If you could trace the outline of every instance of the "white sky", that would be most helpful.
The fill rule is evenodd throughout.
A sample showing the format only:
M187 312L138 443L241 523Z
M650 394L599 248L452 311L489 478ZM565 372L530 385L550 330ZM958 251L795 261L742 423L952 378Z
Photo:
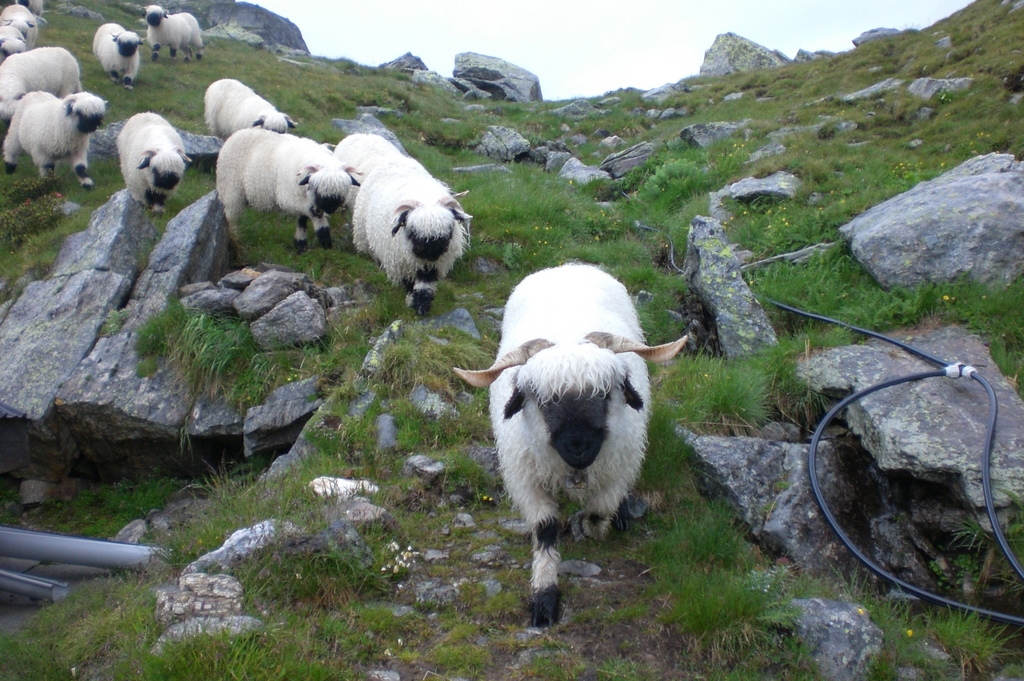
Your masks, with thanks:
M683 0L593 0L570 2L555 0L304 0L259 0L255 2L297 24L312 54L334 58L342 57L373 67L410 52L423 60L429 69L451 77L456 53L475 52L504 59L537 75L546 101L598 95L623 87L651 88L697 74L705 53L718 34L732 32L793 58L798 49L840 51L852 49L852 39L873 28L924 29L970 4L970 0Z

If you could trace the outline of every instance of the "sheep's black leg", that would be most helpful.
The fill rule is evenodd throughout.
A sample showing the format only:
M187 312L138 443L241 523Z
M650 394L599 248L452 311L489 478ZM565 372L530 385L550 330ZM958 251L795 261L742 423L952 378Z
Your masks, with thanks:
M316 228L316 235L322 248L327 249L332 249L333 244L329 225L323 225Z
M114 81L115 82L119 80L119 72L116 70L111 70L110 73L113 82Z
M5 171L7 175L12 174L16 171L17 165L16 163L6 162L5 160Z
M169 54L171 59L176 59L177 54L177 50L174 48L169 48Z
M159 43L157 43L152 46L152 61L157 61L160 47L161 47Z
M94 184L92 179L88 175L86 166L83 164L77 164L74 169L75 172L79 179L80 184L84 189L91 190Z
M131 77L125 75L123 83L125 88L128 89L133 89L133 81Z
M416 272L416 278L411 293L411 300L410 305L418 315L426 315L429 311L436 293L436 284L439 278L437 270L433 269L425 270L421 269Z
M557 583L553 581L545 586L534 585L536 589L532 594L530 603L531 615L531 625L537 627L544 627L554 625L559 617L560 594ZM560 530L560 524L557 518L550 517L537 524L534 530L534 571L535 575L540 567L539 562L547 560L557 563L559 559L555 548ZM557 576L557 564L554 569Z
M144 197L148 208L158 213L162 213L165 207L164 205L167 195L160 192L155 192L147 188Z
M301 214L298 218L294 239L294 247L297 253L301 254L307 250L307 228L309 221L309 217Z
M624 531L630 529L632 517L629 504L628 494L622 501L612 519L612 523L617 530Z

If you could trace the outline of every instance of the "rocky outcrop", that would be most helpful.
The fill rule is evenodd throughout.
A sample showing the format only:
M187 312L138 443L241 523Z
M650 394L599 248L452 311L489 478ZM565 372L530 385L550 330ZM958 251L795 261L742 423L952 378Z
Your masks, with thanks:
M529 153L531 148L528 140L518 132L510 128L502 126L489 126L482 136L481 142L475 150L479 153L500 162L510 162L523 159Z
M168 299L182 285L222 276L228 263L228 229L222 206L213 191L169 220L162 238L151 253L146 269L141 273L121 314L125 318L118 332L99 338L87 357L83 358L57 394L57 410L79 447L82 458L89 463L98 477L105 480L132 479L155 473L196 475L219 463L220 446L207 447L203 440L191 440L189 448L182 449L180 435L191 407L187 386L178 371L160 360L151 372L140 371L136 347L138 331L146 321L166 309Z
M379 65L379 68L388 68L402 71L410 75L417 71L427 71L428 67L419 57L414 55L410 51L393 60Z
M468 52L456 54L453 75L456 79L464 79L498 99L520 102L542 101L542 96L539 78L527 70L499 58Z
M15 470L0 451L0 472L12 472L19 477L59 481L69 473L80 451L67 426L57 413L55 401L58 391L92 349L109 314L125 305L138 272L139 265L157 237L156 230L146 217L143 207L123 189L94 212L87 230L67 238L47 279L30 283L9 311L0 328L0 401L26 413L29 423L31 463Z
M748 120L732 122L719 121L695 124L683 128L679 134L680 139L689 144L703 148L707 148L717 141L728 138L747 126Z
M933 180L920 183L912 189L873 207L839 229L855 257L881 286L887 289L898 287L912 288L921 284L951 282L963 276L982 283L1008 284L1024 272L1024 167L1009 154L990 154L972 159Z
M279 45L308 53L308 48L298 27L292 22L257 5L245 2L219 2L212 6L206 16L211 27L234 24L248 32L259 35L269 45Z
M711 47L707 50L699 72L701 76L723 76L733 73L779 67L791 61L778 51L773 51L731 32L718 35Z
M386 139L399 149L403 154L408 155L408 153L397 136L372 114L368 113L361 113L354 119L332 119L333 126L343 131L346 136L357 133L376 134Z
M608 173L612 178L617 179L622 177L631 170L645 163L654 154L654 146L648 142L641 142L618 152L613 153L606 157L598 168Z
M891 28L875 28L864 32L858 36L852 39L852 43L857 47L868 42L893 36L902 33L900 30Z

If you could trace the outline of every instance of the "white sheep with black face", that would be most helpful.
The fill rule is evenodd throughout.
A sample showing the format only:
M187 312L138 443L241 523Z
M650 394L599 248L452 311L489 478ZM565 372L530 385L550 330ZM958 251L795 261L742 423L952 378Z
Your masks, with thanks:
M44 4L42 0L17 0L17 4L26 7L34 16L41 16Z
M34 48L38 37L38 21L35 15L27 8L19 4L15 4L5 7L0 13L0 26L12 27L19 31L26 43L28 51Z
M114 23L108 23L100 26L95 33L93 43L93 53L106 73L116 82L123 79L123 84L126 89L133 89L140 65L140 59L139 48L142 42L140 37L132 31L128 31L118 24Z
M307 228L311 221L322 248L332 248L329 216L347 205L356 184L345 166L326 148L313 140L256 128L249 128L230 135L219 153L216 172L218 193L231 229L237 228L238 220L246 206L265 212L279 212L299 216L293 245L300 254L307 248Z
M66 49L59 47L41 47L36 49L8 56L0 65L0 120L10 121L21 98L27 93L35 91L48 92L62 98L81 90L79 65L74 56Z
M295 121L288 115L277 110L275 106L240 81L233 79L222 79L214 82L207 88L204 98L205 118L210 134L225 140L236 131L256 127L283 134L296 127Z
M25 52L28 48L23 36L18 29L12 26L0 26L0 64L10 55Z
M399 155L382 162L361 182L353 213L353 243L358 251L369 254L378 261L392 283L403 285L407 291L406 302L419 315L427 314L435 297L438 280L446 276L463 252L468 240L469 226L472 216L465 212L458 200L445 185L436 179L416 160Z
M18 157L23 153L29 154L42 176L53 171L57 162L67 161L74 170L83 189L93 189L93 181L87 174L89 137L100 125L106 110L106 104L101 98L86 92L69 95L61 99L47 92L36 91L25 94L19 101L3 144L3 155L6 172L11 175L16 169Z
M154 113L139 113L130 118L119 133L117 142L121 171L130 194L149 209L161 214L164 210L166 200L174 194L183 176L186 165L190 160L185 153L182 139L172 125L162 117Z
M560 557L556 546L561 530L557 493L561 490L584 508L571 522L586 538L603 539L613 521L621 529L628 527L630 517L624 502L640 471L645 453L651 391L646 361L659 363L671 360L685 345L686 337L668 345L646 346L633 303L624 286L597 266L572 264L537 272L525 278L512 292L505 307L498 358L490 369L479 371L454 370L463 380L476 387L490 386L490 412L503 482L513 503L533 531L531 625L548 626L558 621L560 595L557 580Z
M202 32L196 19L192 14L185 12L170 14L158 4L145 7L144 13L147 24L147 38L152 50L152 60L156 62L161 46L168 47L171 59L175 59L179 49L184 53L184 61L189 62L194 53L197 60L201 60L203 48Z

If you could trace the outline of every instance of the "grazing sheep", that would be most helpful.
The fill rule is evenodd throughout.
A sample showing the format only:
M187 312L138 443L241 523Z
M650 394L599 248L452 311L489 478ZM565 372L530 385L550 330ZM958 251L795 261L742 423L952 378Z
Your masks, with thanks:
M130 194L149 209L159 213L163 212L165 202L176 190L185 170L185 164L191 161L185 154L183 142L177 131L162 117L154 113L140 113L131 117L125 124L117 138L117 147L120 159L121 171Z
M299 216L293 244L298 253L305 252L307 245L307 227L311 221L322 248L332 248L332 241L328 216L351 202L351 192L356 183L344 166L323 146L312 140L256 128L248 128L230 135L219 153L216 172L217 187L230 227L235 230L239 216L247 205L261 212L279 212Z
M239 130L256 127L279 133L284 133L297 126L291 117L279 111L269 102L258 95L250 88L236 79L223 79L214 82L207 88L204 99L205 105L205 119L211 134L225 140L233 133Z
M26 93L34 91L48 92L62 98L81 90L79 65L74 56L62 47L41 47L23 53L10 55L0 65L0 120L9 122L14 114L19 99Z
M23 153L29 154L42 176L53 171L57 162L66 160L72 166L83 188L92 189L93 181L87 174L89 135L99 127L106 110L106 104L101 98L87 92L72 94L60 99L49 93L36 91L25 94L18 103L3 144L3 156L7 175L15 171L18 157Z
M171 59L175 59L178 50L183 50L185 63L191 60L194 47L196 60L201 60L203 47L202 33L197 20L193 15L185 12L170 15L160 5L150 5L145 8L145 15L148 26L147 31L147 39L152 49L152 60L157 61L159 49L164 45L168 47Z
M0 64L10 55L27 51L28 47L21 32L12 26L0 26Z
M43 0L17 0L18 5L26 7L34 16L40 16L43 12Z
M140 59L139 48L142 42L140 37L134 32L128 31L118 24L114 23L108 23L100 26L95 33L93 43L93 53L105 71L110 75L112 80L116 82L123 77L123 84L126 89L132 89L140 66Z
M388 160L405 156L396 146L380 135L364 133L356 133L347 136L336 145L333 153L341 161L355 169L355 177L361 182L379 165Z
M537 272L525 278L510 295L505 308L498 358L490 369L479 371L454 370L463 380L476 387L490 386L490 411L502 477L513 502L533 531L531 618L533 626L547 626L557 622L560 596L557 581L560 558L556 545L561 529L556 493L560 489L584 508L570 520L576 534L602 540L613 520L618 528L627 529L630 515L624 500L639 473L645 452L647 425L650 413L650 385L646 360L659 363L669 361L681 350L687 338L651 348L645 345L634 305L624 286L597 266L572 264Z
M38 22L35 15L29 10L23 6L18 4L14 4L6 7L0 12L0 26L10 26L16 28L21 34L29 50L34 49L38 34Z
M353 242L358 251L369 254L378 261L392 283L403 285L407 290L406 302L417 314L427 315L436 294L437 281L446 276L462 253L468 238L470 217L444 184L435 179L415 159L397 156L379 164L365 179L358 193L353 214Z

